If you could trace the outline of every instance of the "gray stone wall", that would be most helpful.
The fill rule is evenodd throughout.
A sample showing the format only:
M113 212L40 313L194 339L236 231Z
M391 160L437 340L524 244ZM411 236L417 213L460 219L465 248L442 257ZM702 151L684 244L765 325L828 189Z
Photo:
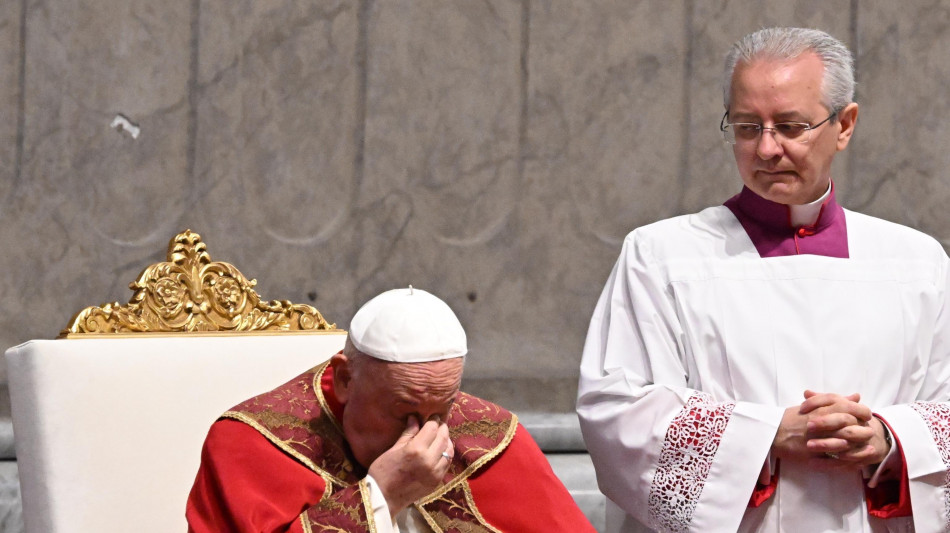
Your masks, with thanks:
M764 25L811 25L844 39L856 52L860 122L851 148L836 161L834 173L843 205L919 228L948 243L950 112L950 1L778 0L594 0L382 0L292 1L0 0L0 246L0 345L55 336L74 312L85 306L130 298L127 286L148 263L163 260L168 238L188 227L203 235L213 259L232 262L259 282L261 296L313 304L344 328L358 305L381 290L411 283L440 295L456 309L470 335L469 383L529 408L557 389L549 408L569 410L588 318L626 232L641 224L720 203L740 189L731 155L718 136L721 58L733 40ZM137 138L109 126L119 113L141 128ZM541 382L534 398L520 383ZM497 384L497 378L514 378L518 389Z
M466 387L518 410L570 412L587 321L626 232L639 225L722 202L741 188L730 152L719 139L721 58L734 39L765 25L805 25L825 29L846 41L856 53L860 119L855 139L833 169L843 205L924 230L950 246L950 180L944 175L950 163L950 3L946 0L588 0L333 0L300 2L269 0L60 0L0 0L0 247L0 344L5 348L33 338L52 338L81 307L130 298L127 286L147 264L163 260L168 239L188 227L202 235L214 260L231 262L258 280L261 297L311 303L344 328L358 305L381 290L410 284L436 292L456 309L471 338ZM14 502L0 513L5 530L18 531L19 513ZM13 456L9 423L0 425L0 458ZM137 138L109 126L119 114L141 128ZM0 362L0 422L10 416ZM15 492L15 464L5 463L4 484Z

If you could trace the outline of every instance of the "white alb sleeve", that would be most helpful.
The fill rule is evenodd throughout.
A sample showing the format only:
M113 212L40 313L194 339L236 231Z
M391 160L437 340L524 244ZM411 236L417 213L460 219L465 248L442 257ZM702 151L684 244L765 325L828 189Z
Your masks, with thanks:
M386 500L380 488L374 478L367 474L365 481L370 493L370 500L375 521L377 533L401 533L395 520L391 518L390 511Z

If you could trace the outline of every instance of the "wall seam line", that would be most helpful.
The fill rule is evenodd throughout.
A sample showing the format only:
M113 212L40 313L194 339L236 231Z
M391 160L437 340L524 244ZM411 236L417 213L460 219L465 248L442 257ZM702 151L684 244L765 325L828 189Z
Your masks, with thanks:
M200 52L200 19L201 9L200 0L191 0L191 29L189 67L189 77L186 90L188 107L187 114L186 149L186 174L192 192L196 194L199 192L198 179L195 174L196 170L197 137L198 129L198 96L199 89L198 85Z
M691 119L693 115L691 108L691 83L693 76L693 62L692 58L694 49L693 22L694 0L686 0L684 15L684 32L686 37L683 70L683 92L681 109L684 114L681 151L678 180L680 185L676 214L682 214L686 208L686 193L691 181L689 160L692 140L692 127Z
M25 112L26 90L26 59L27 37L27 20L28 0L22 0L19 24L20 29L19 42L18 88L17 103L17 116L14 173L14 182L7 198L11 199L22 180L23 160L25 145Z

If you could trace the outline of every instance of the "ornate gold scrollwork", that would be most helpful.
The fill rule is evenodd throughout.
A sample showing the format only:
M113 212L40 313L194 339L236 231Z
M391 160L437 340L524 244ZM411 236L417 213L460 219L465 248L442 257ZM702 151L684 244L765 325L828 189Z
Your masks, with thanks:
M300 331L304 330L337 331L334 324L329 324L315 307L303 304L294 304L287 300L263 302L253 288L257 280L249 280L230 263L212 261L200 236L189 229L170 240L166 261L148 266L129 287L135 292L126 306L116 302L85 308L72 318L59 337L71 337L83 334L104 334L142 332L205 332L224 331L239 332L269 330Z

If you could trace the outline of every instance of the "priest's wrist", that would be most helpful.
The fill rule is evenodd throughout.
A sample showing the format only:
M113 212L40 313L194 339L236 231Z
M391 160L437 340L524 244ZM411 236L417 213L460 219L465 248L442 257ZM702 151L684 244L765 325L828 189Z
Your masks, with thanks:
M387 495L385 491L382 491L387 504L390 516L393 519L403 510L409 506L413 502L399 502L395 500L392 496Z
M778 458L798 456L803 456L807 453L804 447L806 442L805 427L797 405L786 409L782 419L775 433L770 450L772 456Z
M372 477L379 491L385 500L391 516L394 517L401 511L413 503L408 499L409 495L407 494L405 484L397 480L393 480L383 465L378 465L375 461L368 471L368 476Z
M881 420L874 415L870 423L874 429L876 434L880 439L880 441L883 445L881 449L880 460L874 464L879 464L884 461L891 449L892 445L892 441L889 430Z
M882 429L883 437L885 444L885 456L889 454L891 450L893 445L891 436L888 428L879 418L878 420Z

